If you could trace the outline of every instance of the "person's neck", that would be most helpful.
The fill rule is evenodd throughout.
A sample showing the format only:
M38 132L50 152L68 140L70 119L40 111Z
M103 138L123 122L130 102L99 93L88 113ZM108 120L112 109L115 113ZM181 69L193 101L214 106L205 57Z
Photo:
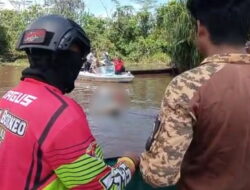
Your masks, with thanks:
M246 50L245 47L240 46L236 47L234 47L226 45L221 45L219 46L218 46L210 48L207 54L207 56L212 56L218 54L227 54L231 53L232 55L232 53L239 54L246 54Z

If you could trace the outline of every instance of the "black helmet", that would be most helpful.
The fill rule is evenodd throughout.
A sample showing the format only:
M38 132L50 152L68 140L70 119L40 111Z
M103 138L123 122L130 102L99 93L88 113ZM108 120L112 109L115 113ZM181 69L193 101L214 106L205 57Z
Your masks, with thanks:
M17 44L17 50L28 50L34 48L38 49L42 49L54 51L63 50L68 50L73 43L78 44L81 48L82 52L82 56L86 56L90 51L90 41L83 30L78 24L71 20L57 15L50 15L44 16L39 18L32 23L27 28L22 34Z

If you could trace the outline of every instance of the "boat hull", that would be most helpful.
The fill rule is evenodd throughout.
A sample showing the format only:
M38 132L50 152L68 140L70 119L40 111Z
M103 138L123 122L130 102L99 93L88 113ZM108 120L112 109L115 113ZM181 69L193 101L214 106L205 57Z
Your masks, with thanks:
M80 72L78 78L80 80L96 81L99 82L123 82L127 83L128 82L132 82L134 78L133 74L127 73L119 75L110 75L96 74L85 72Z

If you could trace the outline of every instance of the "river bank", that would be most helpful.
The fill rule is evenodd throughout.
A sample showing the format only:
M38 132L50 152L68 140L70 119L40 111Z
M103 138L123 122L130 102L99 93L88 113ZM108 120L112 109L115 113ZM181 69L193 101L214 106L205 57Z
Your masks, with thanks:
M28 65L28 60L24 58L22 59L17 59L16 61L10 62L6 61L2 62L0 60L0 66L14 66L23 67L27 67Z
M166 69L170 67L170 63L169 62L165 63L161 61L157 61L151 62L149 60L145 60L141 62L139 62L125 61L125 65L127 70L157 70ZM2 62L0 60L0 66L10 66L27 67L28 65L28 60L25 58L21 58L23 59L17 59L16 61L10 62L6 61Z

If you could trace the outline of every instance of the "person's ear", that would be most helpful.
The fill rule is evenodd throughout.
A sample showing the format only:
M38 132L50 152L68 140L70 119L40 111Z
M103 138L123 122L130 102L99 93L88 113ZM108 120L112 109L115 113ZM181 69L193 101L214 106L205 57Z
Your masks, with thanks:
M204 25L203 26L199 20L197 22L197 32L198 38L202 39L206 38L207 40L209 37L209 33L207 29Z
M211 45L210 34L208 31L208 30L198 19L197 24L196 45L198 49L202 54L206 56L208 53L210 45Z
M77 53L81 53L81 49L80 46L76 45L77 44L73 44L70 46L70 50L76 52Z

